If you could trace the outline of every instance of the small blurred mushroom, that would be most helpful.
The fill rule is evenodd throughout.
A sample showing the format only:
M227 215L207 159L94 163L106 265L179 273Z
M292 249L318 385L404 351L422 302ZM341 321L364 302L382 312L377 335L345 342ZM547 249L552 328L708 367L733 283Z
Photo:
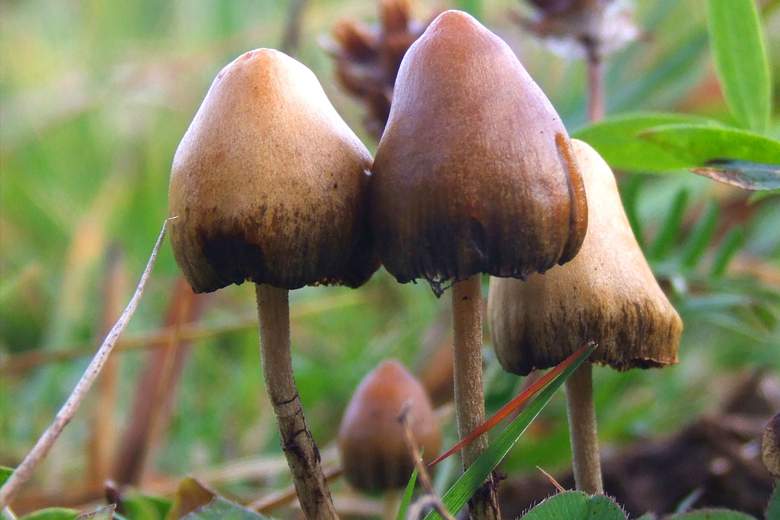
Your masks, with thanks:
M267 389L278 420L283 446L303 510L309 518L336 518L335 511L321 470L319 453L306 423L293 377L290 348L288 291L305 285L338 284L356 287L365 282L377 268L368 236L365 199L371 155L334 109L312 71L280 51L261 49L247 52L225 67L217 76L179 146L173 161L169 193L169 210L172 217L171 240L177 262L195 292L208 292L249 280L255 283L260 323L262 363Z
M762 438L762 460L765 467L774 478L780 479L780 413L772 418L767 424L764 430Z
M378 140L382 133L388 118L394 85L401 61L408 48L423 32L428 23L413 19L411 0L378 0L379 23L371 26L352 20L342 20L335 25L332 32L332 39L325 42L325 47L334 59L336 80L345 91L365 104L367 111L364 122L369 133Z
M438 16L407 52L400 67L388 123L378 147L370 193L371 219L379 255L387 270L402 284L423 277L439 297L451 282L454 341L455 402L461 439L483 422L481 273L520 278L570 260L580 248L587 224L587 207L581 178L570 156L570 143L561 120L541 89L535 84L506 43L465 12L448 11ZM472 504L472 514L482 518L498 515L493 484L488 482L489 492L478 493ZM484 435L463 452L463 467L469 466L488 445Z
M620 49L640 36L640 32L633 20L633 3L629 0L525 0L533 9L533 15L531 19L515 14L515 18L518 23L540 39L554 52L568 58L585 58L588 66L588 81L589 91L588 114L591 121L603 119L604 110L603 63L605 56Z
M597 152L584 142L573 140L574 152L585 182L589 208L589 227L579 254L568 264L554 268L543 275L533 275L525 282L496 278L491 279L488 312L497 357L505 370L524 376L535 369L555 366L585 341L594 340L599 346L590 360L618 369L660 367L677 362L677 352L683 324L656 281L633 234L622 205L613 173ZM583 365L567 382L568 411L577 488L592 493L603 493L592 391L591 364Z
M391 360L383 362L363 379L350 400L343 417L338 438L338 445L346 478L353 487L365 492L389 491L403 488L407 483L415 465L412 455L406 445L400 415L404 407L408 405L409 423L415 441L421 448L426 461L432 459L438 452L441 446L441 432L430 399L419 381L406 370L398 361Z

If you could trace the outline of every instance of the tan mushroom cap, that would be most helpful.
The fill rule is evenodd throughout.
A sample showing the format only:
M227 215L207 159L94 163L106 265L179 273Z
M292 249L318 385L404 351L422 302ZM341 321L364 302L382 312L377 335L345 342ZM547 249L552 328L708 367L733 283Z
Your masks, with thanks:
M169 231L177 261L195 292L207 292L247 280L289 289L317 283L359 286L378 268L370 244L366 214L366 197L372 157L331 104L314 74L305 66L277 50L261 49L245 53L219 72L175 153L169 187L169 213L174 217Z
M345 412L339 432L338 443L345 475L352 486L363 491L378 491L400 488L406 485L414 467L414 461L405 444L403 427L398 418L406 403L410 403L409 416L411 430L426 460L430 460L436 456L441 446L441 432L429 398L421 384L397 361L391 360L384 362L365 377L356 390Z
M588 230L580 252L573 260L542 275L533 275L525 282L495 278L491 279L488 306L489 320L497 356L505 370L524 375L536 368L544 368L556 365L587 340L596 341L599 346L591 359L620 370L661 366L676 363L683 322L660 288L634 236L623 208L613 173L597 152L584 142L573 140L574 152L584 179L590 209Z
M762 461L767 470L775 478L780 479L780 413L778 413L768 422L762 436Z
M575 165L567 159L571 149L566 130L554 108L505 43L468 14L458 11L446 11L438 16L404 56L395 86L391 112L376 155L371 191L371 220L380 257L387 269L402 283L424 277L440 293L440 285L449 280L463 280L476 273L486 272L497 276L522 278L571 259L579 249L587 226L587 207L581 178Z

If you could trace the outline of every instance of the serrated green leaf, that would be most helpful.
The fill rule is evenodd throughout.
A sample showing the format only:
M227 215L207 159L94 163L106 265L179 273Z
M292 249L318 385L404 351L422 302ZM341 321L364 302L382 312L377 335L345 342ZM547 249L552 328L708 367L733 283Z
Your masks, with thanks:
M743 161L725 160L727 161L712 161L704 166L692 169L693 172L719 182L747 190L756 191L775 190L780 189L780 164L766 164Z
M728 105L737 120L743 127L762 132L767 128L771 112L771 85L769 68L759 15L754 0L708 0L708 24L710 41L717 74Z
M488 476L515 445L528 426L544 408L558 389L573 372L588 358L595 348L595 345L587 349L573 361L571 365L550 382L523 410L471 465L455 482L441 498L447 510L455 514L463 508L471 497L482 484ZM434 511L425 516L425 520L441 519L439 515Z
M591 496L579 491L567 491L549 497L522 516L522 520L554 520L566 518L572 520L625 520L626 516L620 507L610 498L602 495Z
M51 507L32 512L20 518L20 520L75 520L79 515L79 511L73 509L60 507Z
M753 516L743 513L726 509L702 509L699 510L683 513L673 515L668 517L667 520L757 520Z
M660 172L687 167L687 163L680 160L676 154L653 142L638 138L639 133L661 126L686 124L719 127L717 122L703 118L686 114L639 112L616 116L573 132L572 136L588 143L596 149L613 168L629 171ZM697 166L702 163L696 163L691 166Z
M185 520L261 520L269 518L242 507L221 497L216 497L207 504L189 513L182 518Z
M405 490L396 516L397 520L405 520L408 508L411 502L418 475L418 469L415 467L405 488Z
M639 133L640 138L656 144L669 155L677 159L680 168L691 168L705 165L714 160L739 160L770 164L780 164L780 141L750 132L728 127L694 124L672 124L650 128Z

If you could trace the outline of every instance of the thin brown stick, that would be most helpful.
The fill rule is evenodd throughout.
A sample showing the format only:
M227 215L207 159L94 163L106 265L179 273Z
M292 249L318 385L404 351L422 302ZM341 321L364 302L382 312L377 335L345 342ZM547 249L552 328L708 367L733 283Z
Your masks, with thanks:
M144 368L138 378L131 413L122 436L122 442L117 454L113 477L119 484L138 484L141 480L144 470L153 450L153 441L165 421L165 416L175 393L176 382L184 364L184 359L188 350L188 343L180 340L179 335L173 335L166 343L165 348L157 349L149 352ZM196 320L202 307L202 299L195 295L184 278L179 276L174 285L165 318L166 328L180 330L183 325Z
M566 382L567 411L573 458L573 470L577 489L590 494L604 494L598 442L596 418L592 387L592 364L586 361L572 374Z
M225 324L176 327L168 327L147 333L129 337L119 341L115 347L114 352L124 352L165 347L176 337L181 341L194 341L257 328L257 315ZM75 345L60 351L51 351L33 350L0 359L0 374L11 374L16 375L39 366L56 362L63 362L90 355L94 351L92 347L81 345ZM358 292L350 291L335 296L298 304L292 313L292 319L298 319L328 311L361 303L362 297Z
M109 475L113 451L116 444L116 428L114 422L118 382L119 360L115 355L107 359L101 375L98 379L97 401L91 423L91 429L87 446L89 485L96 488L102 488ZM101 335L106 335L121 312L121 303L125 293L126 285L125 267L121 252L113 246L108 253L103 285L102 312L100 330Z
M256 287L256 294L260 324L262 367L268 393L277 418L283 449L291 471L301 507L308 519L336 519L337 515L320 464L320 453L308 428L293 375L290 347L290 329L288 291L259 283Z
M601 54L596 45L592 43L585 46L587 60L588 92L588 117L591 122L596 122L602 120L605 114L604 68Z
M301 24L302 26L303 16L308 0L292 0L288 9L287 17L284 31L281 42L280 49L291 56L295 56L300 44Z
M274 510L285 506L294 501L297 497L295 486L290 486L286 488L273 493L259 499L251 503L247 507L259 513L269 514ZM338 467L325 470L324 475L326 482L330 483L343 475L343 468Z
M455 283L452 290L452 302L454 341L454 392L459 438L463 438L485 421L482 375L482 300L480 276L476 275ZM479 520L500 518L496 490L495 478L491 475L484 484L475 494L469 502L471 516ZM487 435L482 435L461 452L462 466L464 470L487 448Z
M150 255L147 265L139 281L134 294L123 312L106 337L80 379L52 423L42 435L32 449L23 459L0 490L0 510L12 500L21 488L29 479L38 465L42 462L66 426L72 419L90 389L101 372L119 337L126 327L137 308L157 257L160 246L164 238L168 220L166 219Z

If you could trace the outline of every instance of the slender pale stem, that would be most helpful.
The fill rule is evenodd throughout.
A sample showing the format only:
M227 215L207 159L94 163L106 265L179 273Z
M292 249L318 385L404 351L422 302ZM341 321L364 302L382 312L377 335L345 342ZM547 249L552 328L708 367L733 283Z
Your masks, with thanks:
M588 85L588 117L591 122L597 122L604 118L605 112L604 70L603 61L599 51L595 47L595 45L586 45Z
M292 474L301 507L306 517L310 519L338 519L321 467L319 451L307 426L293 374L290 347L290 329L288 291L265 285L255 285L260 325L262 365L267 390L277 418L283 450Z
M452 290L452 303L454 338L454 393L459 437L463 438L483 422L485 417L482 377L482 303L480 276L475 275L465 280L455 283ZM500 518L496 493L496 484L492 475L473 497L470 503L471 517L479 519L491 519ZM482 435L460 453L464 470L487 448L487 435Z
M576 370L566 382L567 404L567 410L571 444L573 456L573 470L577 489L590 494L604 494L598 442L597 425L592 386L592 364L586 361Z

